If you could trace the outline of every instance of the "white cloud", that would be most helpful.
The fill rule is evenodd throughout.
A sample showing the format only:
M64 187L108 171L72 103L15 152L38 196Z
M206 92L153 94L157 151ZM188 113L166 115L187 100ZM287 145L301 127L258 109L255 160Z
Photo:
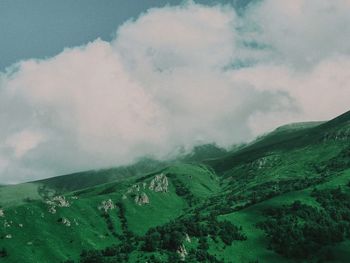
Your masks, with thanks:
M189 148L197 143L214 141L223 146L249 139L278 125L293 121L313 120L330 118L347 110L350 93L350 79L347 69L350 65L349 53L349 30L342 26L349 22L346 14L350 8L347 1L337 0L333 2L310 0L286 1L266 0L251 7L243 17L237 16L232 8L225 6L207 7L190 2L179 7L167 7L150 10L135 21L129 21L118 29L114 40L110 43L98 39L84 46L64 50L60 55L44 60L29 60L18 63L0 75L0 182L15 182L41 178L81 170L125 164L142 155L153 155L161 158L171 153L179 146ZM237 64L245 67L237 69Z
M8 138L5 143L6 146L10 147L13 151L16 158L20 158L26 154L32 149L36 148L39 144L43 142L44 138L43 137L40 133L38 133L31 131L25 130L8 137Z
M248 22L244 25L254 25L253 33L249 35L250 39L263 43L272 49L266 54L276 62L293 65L295 68L304 70L311 65L317 64L324 58L337 55L350 53L350 27L349 29L350 18L349 13L350 5L348 0L287 0L283 1L275 0L265 0L250 8L246 15Z

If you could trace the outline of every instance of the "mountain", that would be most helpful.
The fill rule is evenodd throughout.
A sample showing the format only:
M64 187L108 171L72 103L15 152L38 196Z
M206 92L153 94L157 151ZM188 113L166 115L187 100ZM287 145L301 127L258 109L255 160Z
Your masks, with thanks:
M0 186L0 262L248 262L348 262L350 254L350 111L330 121L293 124L281 127L242 147L228 151L214 145L197 146L191 153L182 156L175 160L161 161L146 159L130 166L85 172L11 186Z

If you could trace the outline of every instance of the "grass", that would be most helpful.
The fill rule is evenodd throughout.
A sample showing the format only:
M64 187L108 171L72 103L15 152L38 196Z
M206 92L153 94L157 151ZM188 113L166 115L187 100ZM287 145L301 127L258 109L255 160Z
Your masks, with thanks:
M41 184L33 183L24 183L24 184L5 186L0 187L0 206L4 207L8 207L16 205L24 204L25 203L25 199L31 199L36 200L41 199L41 197L38 192L38 188Z
M70 259L77 260L82 249L102 249L121 242L108 227L107 222L98 208L102 201L111 199L113 203L120 202L124 204L128 229L139 236L144 235L149 228L163 225L180 217L194 214L195 211L203 215L208 215L214 211L219 211L218 205L225 203L230 195L238 198L242 204L249 204L250 194L254 192L268 192L276 185L280 185L282 190L277 195L260 200L255 204L234 212L221 212L218 216L219 220L227 220L242 228L247 237L246 241L234 241L231 246L224 246L221 240L208 238L209 248L208 252L227 262L248 262L286 263L293 262L266 248L268 244L263 231L256 227L257 223L264 220L263 209L290 204L296 200L300 200L307 205L320 206L310 194L314 188L324 189L342 186L344 189L350 180L350 168L331 172L326 175L316 169L325 167L331 158L336 158L343 148L349 147L348 142L334 139L323 140L324 136L346 127L350 118L348 113L325 124L300 125L296 128L284 127L238 150L226 152L213 148L219 157L214 158L209 146L190 160L183 158L170 164L166 162L141 161L133 166L86 172L30 183L0 187L0 204L6 216L0 218L0 249L4 248L8 251L9 257L0 258L1 262L59 262ZM51 214L43 200L43 192L38 189L43 185L52 193L62 193L71 203L70 207L59 207L56 214ZM148 188L150 182L159 172L168 175L169 183L168 192L154 192ZM346 262L350 257L349 240L333 246L337 256L335 262ZM141 191L147 195L150 202L141 206L135 203L133 194L126 194L135 183L141 185ZM181 182L199 202L190 208L187 198L176 194L175 180ZM123 234L118 207L108 212L115 233L119 235ZM150 253L144 253L138 249L130 254L129 262L145 262ZM294 185L299 180L310 180L314 184L295 189ZM189 249L198 247L198 241L192 237L192 242L184 245ZM154 255L164 262L167 257L160 251L155 251ZM60 222L63 217L71 221L71 226L66 226ZM198 160L199 156L210 157L210 160ZM285 184L293 186L286 190L281 187ZM323 181L312 181L324 176ZM143 183L148 185L143 189Z
M267 249L267 243L264 232L260 229L256 227L256 224L264 220L263 212L265 208L278 207L290 204L297 200L301 200L305 204L319 207L318 203L310 195L314 187L310 187L300 191L295 191L275 197L242 210L226 215L220 216L220 220L227 220L237 225L242 226L244 232L247 236L247 240L243 242L238 242L225 250L224 250L223 254L226 262L246 262L256 261L276 263L281 262L293 262L281 257L272 251ZM328 182L316 186L319 190L324 189L335 188L339 186L345 187L350 182L350 168ZM345 245L350 243L347 241L336 246L336 252L338 262L345 262L344 258L350 258L350 251Z

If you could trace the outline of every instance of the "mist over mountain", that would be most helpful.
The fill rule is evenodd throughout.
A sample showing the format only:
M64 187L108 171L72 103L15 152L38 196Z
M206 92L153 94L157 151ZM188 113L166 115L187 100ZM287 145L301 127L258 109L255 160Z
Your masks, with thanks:
M85 170L126 165L143 156L165 159L176 155L179 147L188 151L197 145L214 142L221 147L228 147L234 144L249 141L255 137L280 125L292 122L328 119L347 110L350 94L348 69L350 65L349 52L349 4L346 0L324 1L288 1L266 0L253 2L238 11L228 4L204 5L189 1L177 6L167 6L149 9L138 17L127 21L116 29L113 39L109 42L99 39L81 46L68 48L54 57L24 60L10 66L0 74L0 167L0 183L15 183Z
M180 158L164 161L143 159L132 165L77 173L21 184L0 187L0 258L2 262L61 262L170 262L218 262L279 262L346 262L350 255L349 245L350 216L350 111L328 121L301 123L282 126L250 143L231 150L226 150L211 144L198 146L188 154L183 154Z

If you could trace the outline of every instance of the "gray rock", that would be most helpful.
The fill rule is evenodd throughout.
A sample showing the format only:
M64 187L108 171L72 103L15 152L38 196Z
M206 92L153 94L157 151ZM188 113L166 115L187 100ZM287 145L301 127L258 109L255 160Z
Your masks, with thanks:
M142 192L142 193L136 195L135 198L135 203L141 206L142 205L149 204L150 200L149 202L149 198L146 193Z
M161 174L155 176L150 183L149 189L155 192L168 192L168 179L165 174L161 173Z

